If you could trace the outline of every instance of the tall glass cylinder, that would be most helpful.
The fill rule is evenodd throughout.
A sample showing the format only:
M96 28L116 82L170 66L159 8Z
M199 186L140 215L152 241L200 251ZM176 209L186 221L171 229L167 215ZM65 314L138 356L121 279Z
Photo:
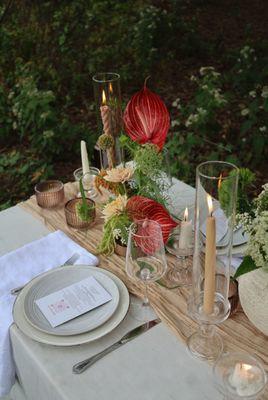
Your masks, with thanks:
M122 153L119 144L119 136L122 130L122 115L121 102L120 79L120 75L116 73L109 73L98 73L93 76L93 81L95 101L97 114L97 119L99 135L97 147L100 151L100 160L102 168L112 168L121 163L122 161Z
M221 352L223 347L221 337L214 331L214 325L221 323L228 318L230 311L230 305L228 300L234 224L236 204L238 177L238 168L230 163L215 161L201 163L197 168L196 173L195 231L195 238L192 281L192 296L189 302L189 313L200 325L200 329L188 339L188 349L197 357L213 360L217 358Z

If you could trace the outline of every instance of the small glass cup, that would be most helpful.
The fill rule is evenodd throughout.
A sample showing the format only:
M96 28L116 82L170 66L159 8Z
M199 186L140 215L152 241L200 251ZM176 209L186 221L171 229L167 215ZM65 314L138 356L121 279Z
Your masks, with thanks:
M88 172L83 175L82 180L83 187L85 191L86 193L87 191L88 196L93 198L97 196L97 192L96 192L94 184L96 176L98 176L100 172L100 170L99 169L94 167L90 167Z
M82 168L79 168L75 170L73 174L77 185L77 197L81 197L81 195L79 186L79 182L82 177L82 181L84 189L90 197L96 197L97 193L94 187L95 176L99 175L100 171L98 168L94 167L89 167L89 172L84 175L83 176L83 172Z
M36 184L35 188L36 199L39 206L43 208L52 208L60 205L64 200L64 186L62 182L57 180L47 180Z
M224 400L237 400L242 399L253 400L257 399L264 389L267 382L267 376L261 362L253 356L246 353L240 353L236 352L234 353L225 353L216 362L213 369L214 382L219 392L224 395Z
M95 202L92 200L87 198L86 200L88 205L91 206L90 216L88 221L83 221L79 216L77 210L77 205L82 203L82 198L77 198L69 200L65 205L65 208L64 208L66 220L67 224L72 227L81 230L86 229L93 225L94 222L96 217Z

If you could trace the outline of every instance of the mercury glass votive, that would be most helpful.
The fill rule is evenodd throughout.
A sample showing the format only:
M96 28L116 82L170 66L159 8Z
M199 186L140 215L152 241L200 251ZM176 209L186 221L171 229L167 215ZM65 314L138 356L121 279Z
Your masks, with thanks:
M49 181L45 181L38 183L35 187L35 189L36 199L39 206L45 208L52 208L60 205L64 200L64 186L62 182L57 180L47 180Z
M70 200L65 204L65 207L64 209L65 213L66 221L68 225L74 228L83 230L88 228L94 223L96 216L95 202L92 200L87 198L86 200L88 205L90 207L89 220L85 221L81 219L78 213L77 206L82 203L82 198L75 198Z
M258 398L262 394L267 382L267 376L261 361L253 356L246 353L240 353L236 352L234 353L225 353L218 359L213 368L214 382L219 392L224 395L225 400L237 400L241 399L254 400Z

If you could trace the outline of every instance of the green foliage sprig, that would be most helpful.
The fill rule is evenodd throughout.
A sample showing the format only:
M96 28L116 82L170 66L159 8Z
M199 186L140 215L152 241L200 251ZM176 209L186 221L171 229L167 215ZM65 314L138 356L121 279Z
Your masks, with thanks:
M163 173L165 169L163 153L158 148L155 144L148 143L141 145L131 140L128 136L122 135L120 138L120 145L126 150L133 161L135 170L134 171L132 191L131 194L141 195L153 199L161 204L166 205L168 201L168 197L166 193L168 186Z
M81 203L77 203L76 206L77 212L79 217L82 221L86 222L90 221L93 217L92 211L94 210L94 206L93 205L89 205L86 198L85 192L83 187L82 178L79 181L79 186L82 198L82 202Z
M126 244L128 239L128 228L132 222L129 218L126 212L119 215L115 215L112 217L104 224L102 240L97 249L99 253L107 255L111 255L114 251L116 245L116 241L117 231L120 231L121 242Z
M247 168L240 168L239 171L238 183L237 194L237 212L240 213L249 212L252 207L252 203L250 199L249 192L252 187L254 182L256 178L254 173ZM230 174L230 178L223 180L221 185L219 188L219 198L222 209L226 211L227 215L231 214L232 210L228 210L228 206L230 202L229 199L232 192L235 188L234 185L235 181L236 171L232 171Z

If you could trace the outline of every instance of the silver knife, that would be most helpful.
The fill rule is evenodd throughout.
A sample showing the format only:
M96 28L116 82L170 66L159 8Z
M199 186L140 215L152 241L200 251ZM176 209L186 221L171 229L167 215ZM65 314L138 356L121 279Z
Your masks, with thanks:
M132 340L141 334L145 332L157 324L162 321L159 319L154 319L137 327L133 329L127 333L118 341L105 349L99 353L74 365L72 369L73 373L77 374L81 374L83 372L97 361L99 360L106 355L113 351Z

